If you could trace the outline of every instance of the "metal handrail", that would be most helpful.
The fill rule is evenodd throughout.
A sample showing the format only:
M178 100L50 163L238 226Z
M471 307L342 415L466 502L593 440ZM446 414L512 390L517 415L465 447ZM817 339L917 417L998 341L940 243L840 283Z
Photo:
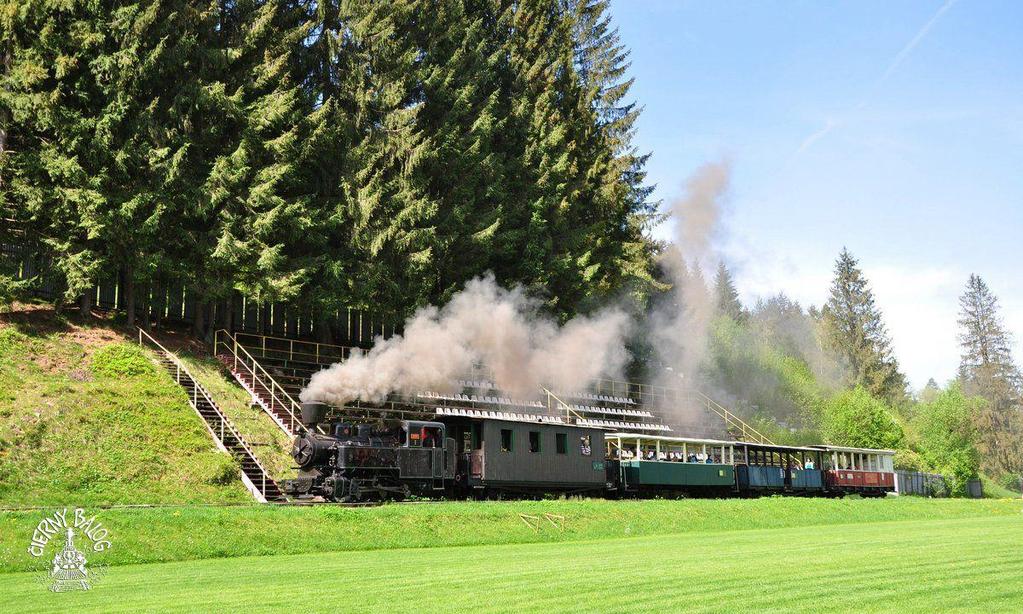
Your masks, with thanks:
M260 492L266 499L266 477L268 473L240 433L194 376L190 372L175 354L167 349L139 326L139 344L143 347L143 337L147 339L161 351L169 359L173 362L176 368L175 380L180 386L182 373L192 380L193 386L193 394L190 401L194 409L198 410L199 392L216 413L220 423L219 442L226 447L224 432L225 427L260 470L262 477L262 482L260 486ZM218 432L211 428L211 432L216 436Z
M269 391L271 398L271 409L276 401L279 405L288 415L291 421L286 430L290 436L296 434L296 426L302 423L296 414L300 411L300 405L266 370L249 352L245 347L238 343L237 338L223 328L215 332L214 343L214 353L215 355L220 344L230 351L234 360L234 366L237 371L239 360L239 349L251 361L253 366L246 364L243 357L240 362L252 376L254 385L258 378L263 377L270 382L268 387L265 381L260 383ZM231 346L219 340L221 332L231 341ZM257 367L262 376L256 372Z
M757 439L756 443L775 445L771 440L726 408L706 395L699 391L693 391L706 407L723 419L726 423L740 428L744 439L750 434Z
M541 386L541 388L547 396L548 410L553 413L554 410L551 404L551 399L555 400L560 405L565 409L566 418L574 417L577 421L585 418L576 412L566 403L551 391L545 387Z
M293 360L296 355L314 357L313 362L320 363L320 357L347 359L353 351L362 351L362 348L355 346L347 346L300 340L283 337L238 331L234 333L234 338L245 336L261 339L260 348L265 357L266 352L286 352ZM288 342L288 349L267 347L266 340ZM294 348L296 344L314 346L315 352L296 352ZM339 350L337 356L324 352L320 352L321 348L335 348Z

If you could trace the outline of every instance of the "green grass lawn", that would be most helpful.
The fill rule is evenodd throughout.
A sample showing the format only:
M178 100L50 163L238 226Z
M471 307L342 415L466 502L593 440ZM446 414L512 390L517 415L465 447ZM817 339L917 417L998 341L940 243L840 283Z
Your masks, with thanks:
M35 612L239 611L258 612L291 609L308 612L459 611L597 612L792 611L1019 611L1023 598L1023 518L1011 517L910 521L681 534L591 541L410 550L406 549L240 558L116 567L89 593L51 594L38 584L38 573L0 574L0 611Z
M563 542L674 534L858 523L1000 517L1023 518L1023 502L1016 500L933 500L914 498L827 500L777 497L764 499L615 501L589 500L498 502L451 502L385 506L372 508L247 506L93 510L111 533L114 548L98 556L97 561L112 565L228 557L405 548ZM39 511L0 512L0 571L41 570L47 561L28 556L25 549L43 513ZM565 517L562 530L543 521L539 532L526 525L519 514L541 517L545 512Z

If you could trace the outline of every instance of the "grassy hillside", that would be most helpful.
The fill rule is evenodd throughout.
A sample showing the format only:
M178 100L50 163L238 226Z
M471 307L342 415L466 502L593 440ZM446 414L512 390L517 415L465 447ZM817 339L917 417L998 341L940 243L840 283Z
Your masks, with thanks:
M293 477L297 474L291 454L292 441L260 407L251 405L249 394L230 377L216 359L194 348L177 353L190 372L207 390L250 445L254 453L275 479L280 480Z
M244 506L98 510L101 521L110 530L115 547L96 560L112 565L241 556L399 548L507 544L533 542L561 542L657 535L872 522L983 517L1019 518L1023 501L932 500L915 498L825 500L793 498L767 498L755 500L604 501L588 500L497 502L456 502L385 506L373 508ZM27 556L24 547L40 517L40 511L0 513L0 570L34 569L47 562ZM542 519L544 512L564 517L563 528L557 528ZM527 526L520 513L542 518L540 530Z
M162 502L248 502L252 499L241 484L234 459L218 451L198 417L188 404L184 392L153 365L133 341L102 321L93 326L79 326L45 311L28 308L0 316L0 506L87 505Z
M256 557L112 568L92 592L52 595L39 586L39 574L0 574L0 610L28 612L71 611L206 611L214 594L218 610L256 612L299 608L309 612L452 611L551 612L892 611L1016 611L1023 600L1023 535L1017 518L1002 517L701 533L554 544L535 544Z

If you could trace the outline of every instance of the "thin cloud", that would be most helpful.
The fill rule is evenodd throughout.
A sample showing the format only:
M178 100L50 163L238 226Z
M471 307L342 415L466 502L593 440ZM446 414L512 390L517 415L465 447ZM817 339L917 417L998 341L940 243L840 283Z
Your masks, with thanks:
M882 75L855 106L854 110L859 110L865 107L868 97L892 75L927 35L938 21L958 0L947 0L918 31L915 35L893 58ZM801 154L815 143L830 133L842 123L838 120L829 118L823 128L814 132L804 139L792 156Z

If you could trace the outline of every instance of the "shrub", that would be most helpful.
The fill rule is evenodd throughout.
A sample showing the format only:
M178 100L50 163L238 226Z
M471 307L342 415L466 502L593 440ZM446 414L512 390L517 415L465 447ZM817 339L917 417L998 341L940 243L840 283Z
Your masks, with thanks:
M93 354L90 366L92 372L97 376L112 377L134 377L155 372L154 366L138 346L126 343L118 343L103 347Z
M919 438L919 449L922 456L933 468L945 476L952 494L956 496L966 495L966 482L978 476L980 455L976 448L977 434L971 417L983 408L985 400L975 397L965 397L958 383L953 383L928 403L921 403L916 410L913 423Z
M1021 492L1021 488L1023 488L1023 474L1007 473L999 477L997 481L1000 486L1010 491Z
M211 465L210 470L204 479L205 483L213 485L225 485L230 484L239 479L239 474L240 468L238 462L231 456L227 454L221 454L217 456L217 461Z
M826 441L832 444L869 448L894 449L900 447L904 438L903 430L894 418L892 409L883 401L873 396L862 386L839 394L825 403L821 431Z
M910 449L900 449L896 451L894 459L894 467L900 470L926 472L930 470L930 468L920 454Z
M18 280L12 275L0 273L0 312L7 310L11 306L14 301L25 298L29 293L32 287L32 280Z
M24 334L12 327L0 328L0 356L5 356L21 350L27 338Z

